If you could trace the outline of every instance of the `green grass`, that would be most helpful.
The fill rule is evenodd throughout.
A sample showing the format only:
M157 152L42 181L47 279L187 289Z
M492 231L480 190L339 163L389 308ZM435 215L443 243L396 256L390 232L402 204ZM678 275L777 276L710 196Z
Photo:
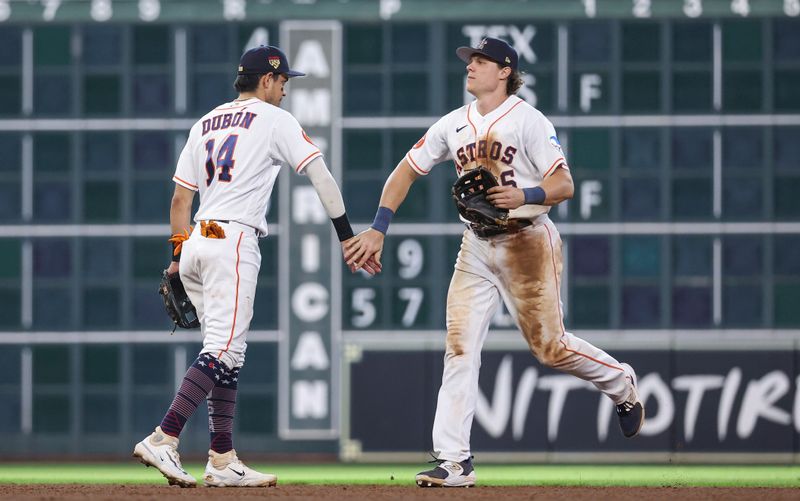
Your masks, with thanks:
M800 466L693 466L651 465L645 466L615 465L499 465L479 465L477 472L479 485L514 486L652 486L800 487ZM165 481L155 469L136 464L0 464L0 484L16 483L21 484L69 483L98 484L161 484ZM414 475L419 471L418 465L396 465L376 464L362 465L340 464L276 464L266 465L252 464L254 468L278 474L280 484L372 484L412 486ZM201 478L204 465L190 463L186 469L197 478Z

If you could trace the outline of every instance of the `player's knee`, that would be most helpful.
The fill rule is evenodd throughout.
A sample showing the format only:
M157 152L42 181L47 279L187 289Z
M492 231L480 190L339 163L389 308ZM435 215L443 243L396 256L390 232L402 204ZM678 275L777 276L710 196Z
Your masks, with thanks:
M453 357L462 357L465 353L464 340L464 336L462 331L458 329L448 329L446 340L446 355Z
M557 340L537 346L531 346L531 352L544 367L556 368L564 357L564 346Z
M465 351L462 345L458 344L450 345L452 344L448 343L446 348L445 355L448 359L453 359L458 360L467 358Z

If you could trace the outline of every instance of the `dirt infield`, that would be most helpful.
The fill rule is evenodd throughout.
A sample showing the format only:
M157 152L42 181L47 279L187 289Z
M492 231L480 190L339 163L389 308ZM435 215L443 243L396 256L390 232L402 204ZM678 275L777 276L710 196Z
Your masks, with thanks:
M798 491L794 489L740 488L682 488L660 487L656 488L536 487L480 487L465 489L422 489L412 486L407 487L387 486L334 486L280 485L273 488L226 489L224 499L230 501L241 499L253 499L266 496L283 501L318 501L322 499L385 500L401 499L458 500L483 499L506 500L579 500L613 499L617 501L638 500L731 500L769 499L773 501L798 499ZM43 500L76 500L80 499L124 501L131 500L151 500L166 501L176 499L187 499L213 492L201 487L197 489L181 489L177 487L128 485L71 485L0 485L0 499Z

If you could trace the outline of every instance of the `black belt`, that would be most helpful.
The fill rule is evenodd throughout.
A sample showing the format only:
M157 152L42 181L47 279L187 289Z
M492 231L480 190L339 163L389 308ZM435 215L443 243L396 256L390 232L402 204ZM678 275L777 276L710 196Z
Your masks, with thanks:
M231 221L229 220L211 219L207 221L212 221L225 224L230 224ZM254 228L253 228L256 235L258 235L258 230ZM246 226L248 225L243 225Z
M487 238L504 234L511 234L519 232L522 229L533 224L533 221L529 219L512 219L508 221L507 227L501 228L485 228L479 227L473 224L470 224L470 229L480 238Z

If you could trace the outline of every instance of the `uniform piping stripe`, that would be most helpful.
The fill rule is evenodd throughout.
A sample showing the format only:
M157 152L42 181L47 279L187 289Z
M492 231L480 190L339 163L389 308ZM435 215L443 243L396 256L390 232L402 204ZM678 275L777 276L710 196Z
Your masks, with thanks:
M507 115L517 106L523 102L522 99L515 104L507 111L502 115L495 120L489 127L487 130L486 137L488 141L489 134L490 136L491 129L494 125Z
M321 151L317 151L308 156L303 160L300 163L294 171L299 172L309 161L317 156L321 155Z
M477 141L477 130L474 124L471 119L470 114L470 109L473 105L471 103L467 108L467 119L473 130L473 133Z
M560 321L560 325L562 332L562 336L559 342L563 345L565 350L593 361L604 366L618 370L623 371L621 367L616 366L605 363L590 356L577 351L569 349L563 339L564 334L565 336L565 328L563 322L563 313L560 306L560 288L558 274L554 254L554 250L552 242L552 234L545 223L544 227L548 235L548 241L551 251L551 258L555 280L557 296L558 300L557 304Z
M565 168L566 166L565 160L563 157L559 157L550 167L545 173L542 178L546 178L560 163L564 163Z
M420 168L416 163L411 156L411 155L410 151L406 156L406 157L409 161L409 163L415 171L416 171L422 175L426 175L429 174L429 171L426 171Z
M234 311L233 322L230 335L225 349L220 351L217 358L220 358L223 352L227 352L232 341L233 336L235 331L236 320L238 309L238 301L239 289L240 277L238 267L239 269L240 255L239 250L242 239L244 232L240 232L240 235L237 243L236 252L237 257L236 264L236 276L237 278L236 283L235 304Z
M197 191L198 187L198 186L188 182L182 179L177 176L173 176L173 180L180 183L181 184L186 186L184 187L190 188L196 191Z

